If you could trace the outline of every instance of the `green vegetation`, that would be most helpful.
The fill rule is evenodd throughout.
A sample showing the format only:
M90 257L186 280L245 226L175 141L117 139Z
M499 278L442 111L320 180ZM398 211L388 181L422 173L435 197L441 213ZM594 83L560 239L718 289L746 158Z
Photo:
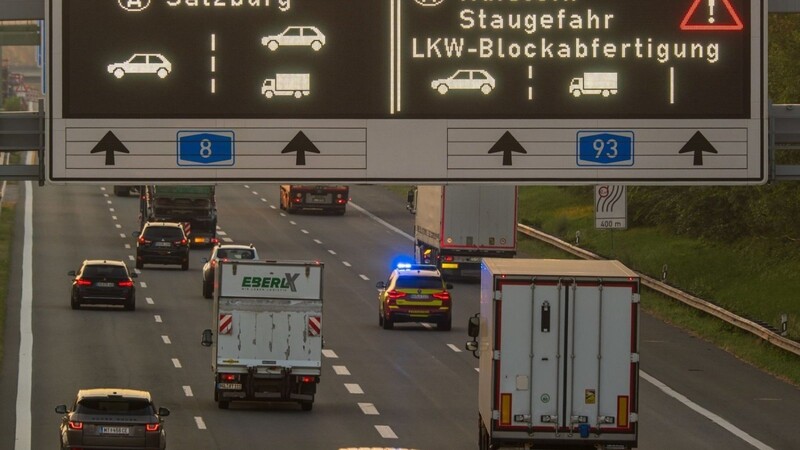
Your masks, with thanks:
M4 353L3 326L5 324L6 308L6 301L8 288L11 254L11 244L13 236L13 227L15 208L13 204L2 207L2 211L0 211L0 363L2 362Z

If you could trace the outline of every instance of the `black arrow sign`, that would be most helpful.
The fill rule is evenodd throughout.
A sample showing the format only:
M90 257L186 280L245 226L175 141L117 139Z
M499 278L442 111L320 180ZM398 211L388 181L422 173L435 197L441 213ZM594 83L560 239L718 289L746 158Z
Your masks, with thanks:
M281 153L290 153L295 152L297 153L296 160L296 165L301 166L306 165L305 154L306 152L319 154L321 152L306 135L301 130L287 145L282 151Z
M700 131L697 131L683 147L679 152L679 154L690 153L694 153L694 159L693 166L703 166L703 154L704 152L716 154L719 153Z
M528 154L522 146L511 134L508 130L503 135L491 148L488 153L490 154L503 152L503 166L512 166L512 154L515 153Z
M94 146L90 153L100 153L105 152L105 166L115 166L115 153L117 152L129 154L130 152L120 140L110 131Z

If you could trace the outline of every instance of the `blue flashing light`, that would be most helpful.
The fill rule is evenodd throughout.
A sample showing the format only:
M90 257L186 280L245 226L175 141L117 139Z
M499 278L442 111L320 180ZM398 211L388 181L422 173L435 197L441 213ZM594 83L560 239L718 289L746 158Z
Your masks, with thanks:
M398 263L396 267L398 269L409 269L411 268L411 264L409 263Z

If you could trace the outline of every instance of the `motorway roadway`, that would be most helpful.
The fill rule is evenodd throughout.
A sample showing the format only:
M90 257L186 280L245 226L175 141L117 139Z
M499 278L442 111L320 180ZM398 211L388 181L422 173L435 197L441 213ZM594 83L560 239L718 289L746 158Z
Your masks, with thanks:
M304 413L297 405L232 404L230 410L219 410L214 401L209 349L199 346L202 329L213 327L210 301L201 297L201 260L209 251L193 249L187 273L174 266L145 266L137 282L137 308L135 312L94 308L70 310L68 273L87 258L124 259L133 267L138 208L137 198L114 197L111 186L49 186L32 188L32 272L25 268L25 193L20 191L12 261L13 267L6 320L0 396L0 449L56 448L59 417L52 409L58 404L70 403L77 389L89 387L127 387L151 390L158 405L172 409L166 421L169 449L312 449L401 448L426 450L477 449L477 359L463 349L467 318L478 310L479 285L458 283L452 292L455 306L452 332L442 332L416 323L385 330L378 327L375 282L387 278L393 258L412 253L413 216L406 212L402 198L379 186L351 186L352 203L345 216L288 215L279 210L277 185L228 185L217 188L220 236L238 243L254 243L263 258L322 260L325 264L324 334L325 346L322 377L313 411ZM741 362L713 346L643 314L641 332L640 449L798 449L795 427L800 413L800 390ZM27 298L23 274L32 274L32 325L28 334L21 298ZM32 335L33 353L19 351L21 328L26 338Z

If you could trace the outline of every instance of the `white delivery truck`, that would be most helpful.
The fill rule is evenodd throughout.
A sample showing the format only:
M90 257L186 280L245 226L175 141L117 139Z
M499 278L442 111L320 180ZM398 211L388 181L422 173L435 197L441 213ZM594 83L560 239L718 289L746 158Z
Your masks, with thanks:
M611 72L596 72L592 73L584 73L582 77L572 78L569 88L569 92L574 96L579 97L584 94L589 95L601 95L605 97L612 95L616 95L618 91L618 77L617 73Z
M311 410L321 373L323 290L323 263L314 261L235 261L219 260L216 270L212 320L217 334L215 343L212 328L203 332L202 345L212 347L212 368L215 379L214 397L220 409L227 409L231 401L299 402L303 410Z
M408 209L415 213L415 261L420 264L435 264L446 278L476 278L480 276L480 262L482 257L514 257L516 253L517 201L517 187L512 185L475 185L420 186L410 192Z
M274 96L292 96L299 98L310 95L310 74L298 73L279 73L273 78L269 78L265 79L262 85L261 93L268 99Z
M470 319L468 349L479 358L479 449L577 447L605 449L630 449L636 447L638 438L639 332L639 276L617 261L506 259L483 259L481 278L480 313Z

